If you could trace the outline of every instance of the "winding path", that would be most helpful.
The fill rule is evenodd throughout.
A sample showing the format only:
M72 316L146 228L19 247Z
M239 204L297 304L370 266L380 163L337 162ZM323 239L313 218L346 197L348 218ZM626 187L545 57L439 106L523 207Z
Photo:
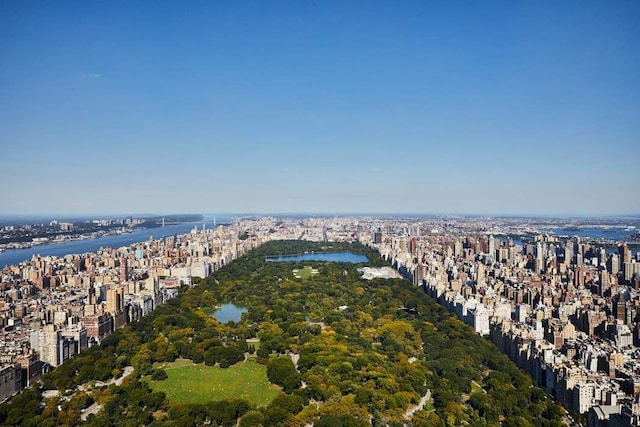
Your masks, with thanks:
M405 412L404 418L405 420L409 420L414 414L416 412L423 409L426 404L431 398L431 392L429 388L426 393L417 405L409 409Z
M96 382L95 385L97 387L107 386L113 384L120 386L125 378L133 372L134 368L132 366L128 366L124 368L122 375L119 378L110 380L106 382ZM86 421L89 415L93 414L97 414L102 407L102 405L96 402L95 402L84 410L81 415L81 420ZM77 387L80 390L84 389L85 386L81 385ZM87 390L87 394L91 394L91 390Z

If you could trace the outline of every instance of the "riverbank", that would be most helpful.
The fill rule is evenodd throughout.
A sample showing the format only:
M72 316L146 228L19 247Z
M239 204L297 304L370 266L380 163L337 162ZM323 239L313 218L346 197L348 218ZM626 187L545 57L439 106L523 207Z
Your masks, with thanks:
M145 241L151 238L158 239L169 236L187 234L195 228L200 229L204 226L206 230L214 227L214 222L190 222L162 227L137 230L128 233L84 239L69 240L62 242L52 242L28 248L6 250L0 253L0 269L10 265L14 265L31 259L34 255L39 256L54 256L63 257L70 254L81 254L93 252L97 252L100 248L116 248L133 244Z
M131 233L138 230L149 229L147 228L130 228L122 227L117 229L113 229L82 234L65 235L58 235L51 238L45 237L35 238L31 241L5 243L0 245L0 251L26 249L53 243L61 243L80 240L93 239L104 237Z

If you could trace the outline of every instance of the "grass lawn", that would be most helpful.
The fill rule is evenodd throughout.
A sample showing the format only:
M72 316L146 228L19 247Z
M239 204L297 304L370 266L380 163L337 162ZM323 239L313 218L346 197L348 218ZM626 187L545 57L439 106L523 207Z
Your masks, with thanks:
M294 277L299 278L306 279L318 274L320 274L318 270L309 266L306 266L302 269L295 269L291 272L293 272Z
M266 374L266 367L251 360L241 362L229 368L210 367L203 364L194 365L192 361L179 360L172 363L155 364L156 369L163 366L168 376L167 380L155 381L148 379L150 387L155 391L163 391L170 402L181 403L203 403L222 400L229 398L241 398L260 406L267 405L279 394L279 387L269 384Z
M481 393L483 392L483 388L475 381L471 381L471 394L477 393Z

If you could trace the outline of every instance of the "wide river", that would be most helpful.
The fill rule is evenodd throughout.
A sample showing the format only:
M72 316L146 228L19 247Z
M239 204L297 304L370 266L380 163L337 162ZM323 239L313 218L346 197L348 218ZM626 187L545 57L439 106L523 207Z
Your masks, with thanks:
M550 232L557 235L564 235L595 239L607 239L619 242L622 241L633 242L630 238L631 236L636 230L630 231L623 227L612 227L607 229L599 228L580 228L576 229L552 228L548 230L542 230L542 232Z
M158 239L163 237L184 234L188 233L196 227L201 231L203 222L191 222L161 227L138 230L130 233L98 238L78 240L40 245L25 249L6 250L0 253L0 270L8 265L18 264L23 261L31 259L33 255L50 256L55 256L62 257L71 254L78 254L90 252L96 252L102 247L117 248L148 240L151 237ZM205 220L204 224L207 229L213 228L213 222Z

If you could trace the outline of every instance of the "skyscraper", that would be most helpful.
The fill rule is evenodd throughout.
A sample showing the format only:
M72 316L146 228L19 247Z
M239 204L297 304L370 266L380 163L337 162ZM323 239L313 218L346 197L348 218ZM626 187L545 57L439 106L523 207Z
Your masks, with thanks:
M607 269L610 274L617 275L620 270L620 265L619 258L618 254L611 254L608 259L607 264Z
M625 242L618 246L618 250L620 266L624 266L625 263L631 262L631 252L626 242Z
M120 260L119 271L119 277L120 283L125 283L128 279L128 263L126 258L121 256Z
M496 252L495 239L493 235L490 235L488 242L488 252L489 256L493 259L495 259L496 255L495 250Z

